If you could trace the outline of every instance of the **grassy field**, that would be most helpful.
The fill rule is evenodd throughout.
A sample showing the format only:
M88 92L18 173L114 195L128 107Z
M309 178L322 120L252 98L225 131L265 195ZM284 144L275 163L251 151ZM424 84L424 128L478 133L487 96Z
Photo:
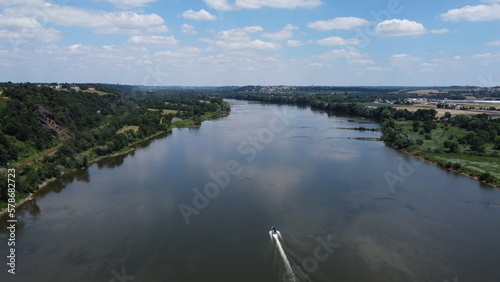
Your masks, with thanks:
M81 92L88 93L95 93L101 96L108 95L114 95L114 94L106 92L95 90L80 90Z
M172 118L172 123L173 127L194 127L195 125L193 120L189 119Z
M117 131L117 134L123 133L129 130L132 130L137 133L138 129L139 131L139 126L125 126L123 127Z
M217 115L219 115L219 113L215 112L210 112L198 117L194 119L182 119L175 117L172 120L172 127L198 127L201 125L201 121L211 118Z
M454 165L455 164L459 164L459 171L470 175L479 176L485 173L488 173L497 179L493 182L497 185L500 185L500 158L496 157L486 156L477 156L462 154L430 154L425 157L434 162Z
M405 121L400 123L403 127L406 134L413 140L422 140L424 145L420 145L418 151L429 152L437 150L443 147L443 142L452 138L455 140L464 136L468 133L468 131L457 127L449 126L445 126L439 123L437 128L432 130L430 134L422 134L413 131L413 121ZM431 139L426 139L426 135L430 136Z
M174 115L180 112L183 112L178 110L173 110L163 109L162 112L162 114L166 115L167 114L174 114ZM159 111L159 109L154 109L150 108L147 110L152 111Z
M421 145L413 145L406 149L407 152L425 159L446 168L454 170L464 174L478 178L485 174L489 174L491 177L488 181L500 188L500 158L498 157L500 151L493 149L493 144L487 144L485 152L481 155L474 155L467 145L460 145L460 150L456 153L448 153L448 149L443 148L443 143L448 140L457 140L471 132L457 127L449 126L442 124L438 124L436 129L434 129L429 133L420 134L420 129L418 133L413 131L413 121L401 121L397 123L403 127L404 131L415 143L420 142Z
M439 108L435 105L413 104L415 105L392 105L399 109L406 109L412 112L416 111L419 109L436 109L438 117L444 116L446 112L450 112L453 115L457 115L461 114L470 116L485 113L489 115L494 116L499 115L499 111L481 110L467 110L449 109ZM482 107L478 104L470 103L470 105L477 108ZM379 104L379 106L385 106L385 104ZM494 106L495 105L491 105L487 107Z

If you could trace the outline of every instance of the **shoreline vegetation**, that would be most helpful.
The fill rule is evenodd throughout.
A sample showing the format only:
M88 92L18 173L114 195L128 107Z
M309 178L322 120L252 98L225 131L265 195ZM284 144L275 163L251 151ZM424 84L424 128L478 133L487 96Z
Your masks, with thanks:
M134 142L130 144L124 149L119 152L117 152L110 154L96 157L95 159L89 160L86 166L62 172L60 176L46 179L28 194L23 194L18 200L16 197L15 209L18 209L36 197L36 193L43 190L51 183L65 176L81 169L86 169L102 160L130 154L136 150L138 145L151 141L164 135L167 135L173 131L173 128L196 128L201 126L201 122L218 117L223 117L229 115L229 112L212 112L206 114L195 120L188 119L176 124L172 124L167 130L158 132L145 138ZM5 216L8 214L7 207L0 206L0 218ZM43 157L39 158L37 156L37 161L44 158Z
M256 87L252 88L247 87L244 93L229 95L230 98L280 104L296 105L301 107L308 106L312 109L355 117L373 119L381 124L381 139L387 145L399 151L446 169L477 180L486 185L500 189L500 119L486 113L470 112L470 115L456 114L451 109L439 117L437 108L449 108L448 99L466 99L464 95L479 94L492 96L484 99L495 99L500 96L500 88L484 89L455 89L425 98L420 97L419 100L432 100L435 104L409 112L408 108L400 109L386 103L371 103L382 100L389 101L393 104L410 104L408 95L409 91L402 93L395 91L390 92L386 89L368 88L367 93L363 93L358 89L352 93L333 94L304 93L293 91L269 94ZM345 130L368 130L360 126L359 128L339 128ZM361 103L370 103L367 106Z
M47 179L40 184L32 191L28 194L23 194L18 200L16 198L15 209L17 209L28 203L36 197L36 193L43 190L51 183L58 180L64 176L74 172L81 169L87 169L92 165L104 159L116 157L129 154L133 152L137 149L137 145L147 142L168 134L172 132L173 128L195 128L201 126L201 123L197 123L193 120L186 120L182 123L178 123L177 125L173 125L165 131L161 131L156 133L141 140L136 141L133 143L128 145L126 149L109 155L99 156L94 159L88 161L87 165L84 167L78 168L63 172L59 177L55 177ZM211 112L213 113L208 113L201 117L200 122L214 118L221 117L229 115L227 112L223 113L219 112ZM0 219L8 214L6 206L0 206Z
M69 84L61 89L56 89L50 85L0 83L0 178L0 182L7 183L7 168L16 168L16 203L21 204L29 200L34 192L67 173L86 167L104 158L131 153L138 144L169 132L175 127L198 127L202 121L217 115L224 115L230 113L230 105L222 99L227 98L274 104L294 105L337 114L374 120L381 124L381 138L353 138L358 140L383 141L389 146L402 152L449 170L474 178L488 185L500 188L500 122L491 111L498 110L493 107L487 108L491 116L472 111L467 115L454 111L449 101L464 101L472 97L487 100L500 99L500 88L455 87L441 88L435 92L417 93L413 88L375 87L322 87L318 86L302 87L262 87L258 86L181 88L149 87L103 84L80 85L80 90L74 90ZM6 208L8 195L6 187L0 186L0 209ZM434 104L423 107L411 107L417 95L418 101L428 101ZM380 130L359 126L340 130L375 131ZM470 104L460 110L470 110ZM403 104L404 108L394 107Z
M184 93L160 91L128 91L127 85L117 90L114 84L110 89L101 87L98 93L69 90L58 90L48 87L41 87L27 83L10 85L2 89L0 100L0 166L0 182L7 183L7 169L15 169L15 204L20 206L30 199L34 193L56 179L106 158L131 153L140 144L172 131L176 127L199 127L203 121L214 117L227 115L230 111L230 105L221 98L209 93ZM8 198L13 195L2 185L0 189L0 210L6 211Z
M408 152L408 151L396 149L400 152L417 159L427 163L432 164L443 169L465 176L469 177L469 178L477 180L483 184L500 190L500 185L489 182L483 181L480 178L480 177L457 170L454 169L450 167L442 166L440 163L432 161L432 160L424 158L418 155Z

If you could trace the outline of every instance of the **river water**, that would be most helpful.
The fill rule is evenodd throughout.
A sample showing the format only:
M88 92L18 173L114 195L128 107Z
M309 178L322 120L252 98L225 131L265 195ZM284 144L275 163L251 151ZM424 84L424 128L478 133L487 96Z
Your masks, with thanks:
M377 124L368 120L336 116L299 107L271 105L232 100L232 113L227 117L205 121L198 129L179 129L145 144L129 155L106 159L85 169L65 176L37 194L35 199L17 211L18 223L16 231L16 275L7 273L8 235L4 218L0 236L1 266L0 281L441 281L499 281L500 243L500 192L471 179L414 159L385 146L382 142L354 139L380 137L380 132L340 129L357 127L378 128ZM273 224L282 235L279 242L268 233ZM285 263L290 265L292 275Z

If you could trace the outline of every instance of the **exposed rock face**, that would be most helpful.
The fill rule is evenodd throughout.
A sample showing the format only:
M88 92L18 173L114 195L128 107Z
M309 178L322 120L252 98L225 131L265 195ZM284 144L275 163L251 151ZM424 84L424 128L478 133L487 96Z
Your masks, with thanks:
M54 117L49 111L42 107L39 107L36 111L39 115L38 119L44 126L45 127L51 131L53 135L63 139L67 134L67 129L57 124Z

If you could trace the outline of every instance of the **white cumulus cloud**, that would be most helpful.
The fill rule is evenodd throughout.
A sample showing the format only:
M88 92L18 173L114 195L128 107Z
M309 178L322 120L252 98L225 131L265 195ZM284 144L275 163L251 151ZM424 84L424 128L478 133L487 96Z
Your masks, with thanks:
M313 8L318 6L322 4L322 2L318 0L286 0L288 1L280 0L236 0L235 3L236 7L240 8L259 9L263 7L284 8L290 9L299 8Z
M264 33L263 36L275 40L285 40L291 38L293 35L293 30L299 29L298 28L298 27L288 24L283 28L283 29L277 32L271 33Z
M143 45L152 46L175 46L180 42L173 37L175 36L168 36L146 35L147 36L139 35L135 35L137 36L132 36L128 41L129 44Z
M217 20L217 16L211 14L207 11L203 9L202 9L197 12L191 9L184 12L183 12L182 16L184 19L188 19L200 21L206 20L210 21L214 21Z
M362 41L358 39L350 38L352 39L345 39L341 37L335 36L331 37L330 37L322 39L316 41L316 43L320 45L331 46L351 45L357 45L362 43Z
M433 29L429 31L433 34L442 34L447 33L450 31L446 28L442 28L440 29Z
M42 0L0 0L0 7L6 7L16 5L35 5L39 6L43 4L46 1Z
M386 71L389 69L385 68L378 67L372 66L368 67L367 66L366 70L371 71Z
M182 31L182 33L190 35L196 35L197 33L197 32L194 26L184 23L181 27Z
M352 60L362 58L368 56L368 55L364 53L360 53L356 51L348 49L335 49L330 51L316 56L318 58L323 59L334 60L342 58L344 58L348 60Z
M243 9L260 9L264 7L281 8L289 9L302 8L313 8L318 6L323 3L319 0L235 0L234 4L230 3L226 0L204 0L204 2L208 7L219 10L225 11Z
M489 1L492 5L478 5L474 6L468 5L464 7L450 10L442 15L441 13L441 18L446 21L454 21L465 20L474 22L479 21L485 21L500 20L500 4L497 4L498 1Z
M44 28L39 22L33 18L25 17L12 17L0 15L0 40L9 42L15 45L15 44L24 43L30 44L55 42L62 39L62 33L59 31L52 28Z
M108 2L118 8L125 9L138 7L142 7L148 4L149 3L157 1L158 0L99 0L101 1Z
M292 47L299 47L304 46L304 43L300 41L296 40L288 40L287 42L287 46Z
M237 50L247 49L262 50L277 50L283 47L279 44L271 42L267 42L259 39L252 39L249 34L261 33L263 30L263 28L259 26L247 26L249 27L237 28L223 31L219 32L215 35L215 39L203 39L202 41L206 42L216 47L224 49Z
M309 22L306 26L312 29L323 31L338 29L345 30L349 30L353 29L357 27L368 25L369 21L365 19L354 17L340 17L327 20L320 20L313 22Z
M233 10L234 8L232 5L227 2L227 0L204 0L204 3L210 8L218 10L225 11Z
M407 54L394 54L396 55L392 55L389 59L389 61L392 67L402 69L411 69L414 63L421 61L423 59Z
M423 25L423 24L405 19L402 20L398 19L394 19L390 20L386 20L378 24L374 30L375 33L382 37L408 36L414 36L421 35L427 33L427 31Z
M155 14L139 14L135 12L127 11L118 11L110 12L99 10L93 10L82 8L56 5L48 3L44 3L42 7L36 6L18 6L4 10L4 14L14 17L40 18L41 21L63 26L91 28L95 33L106 34L129 34L145 32L150 33L159 33L168 31L164 19Z

